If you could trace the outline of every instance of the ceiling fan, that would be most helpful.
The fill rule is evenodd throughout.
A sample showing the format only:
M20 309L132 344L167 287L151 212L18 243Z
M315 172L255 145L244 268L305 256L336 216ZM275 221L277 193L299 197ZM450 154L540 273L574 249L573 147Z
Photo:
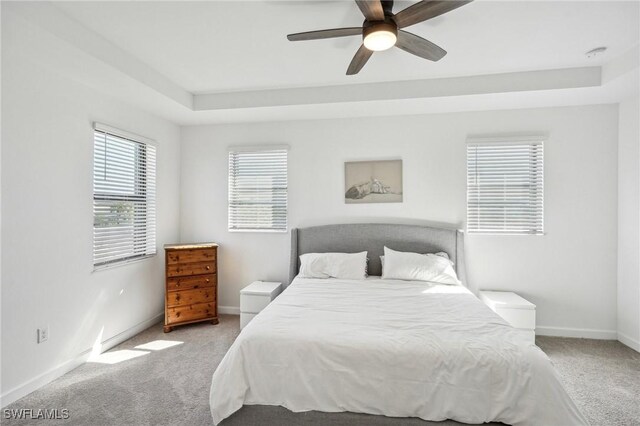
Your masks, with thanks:
M372 55L374 51L383 51L395 46L410 53L428 60L437 61L446 55L446 51L432 42L401 29L441 15L471 2L472 0L463 1L447 0L442 1L434 0L424 0L406 8L395 14L392 11L394 0L354 0L365 17L362 27L354 27L322 30L290 34L286 37L291 41L298 41L322 39L361 35L363 39L363 43L357 51L348 68L346 74L351 75L357 74L361 70Z

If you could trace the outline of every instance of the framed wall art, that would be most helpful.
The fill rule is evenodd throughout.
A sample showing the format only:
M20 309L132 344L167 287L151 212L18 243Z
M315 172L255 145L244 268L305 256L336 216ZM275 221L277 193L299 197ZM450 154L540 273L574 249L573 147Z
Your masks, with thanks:
M345 203L349 204L364 203L398 203L403 202L403 177L402 160L380 160L376 161L363 161L345 162Z

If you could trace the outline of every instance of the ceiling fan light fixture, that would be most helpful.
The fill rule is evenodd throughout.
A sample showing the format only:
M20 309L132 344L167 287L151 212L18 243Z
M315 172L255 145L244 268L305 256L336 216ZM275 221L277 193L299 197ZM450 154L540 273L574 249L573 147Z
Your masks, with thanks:
M381 51L386 50L396 45L398 29L394 22L377 22L364 27L363 34L363 43L366 48L372 51Z
M372 51L381 51L386 50L394 46L397 40L397 37L395 33L387 30L378 30L380 31L375 31L367 35L364 39L364 44L366 48Z

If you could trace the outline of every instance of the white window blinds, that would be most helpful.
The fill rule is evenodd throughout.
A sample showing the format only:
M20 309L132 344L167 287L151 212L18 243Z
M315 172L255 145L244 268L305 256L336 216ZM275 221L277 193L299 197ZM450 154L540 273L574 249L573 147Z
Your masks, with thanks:
M228 227L230 231L280 231L285 232L287 228L287 148L264 149L232 148L229 153L229 189L228 212Z
M501 234L520 234L539 235L543 234L543 139L495 142L483 141L479 142L471 140L467 146L467 232L472 233Z
M155 217L156 171L156 147L140 140L134 140L134 136L96 123L94 133L94 167L93 190L94 231L93 258L94 267L99 268L119 262L135 260L156 254L156 221Z

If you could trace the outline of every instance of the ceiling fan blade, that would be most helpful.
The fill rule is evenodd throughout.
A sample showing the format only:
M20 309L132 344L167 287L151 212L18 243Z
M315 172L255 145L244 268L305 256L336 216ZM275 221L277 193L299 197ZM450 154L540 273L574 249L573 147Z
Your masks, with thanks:
M354 75L358 73L362 69L369 59L372 56L373 52L365 47L363 43L358 50L352 60L347 70L346 75Z
M429 0L423 0L397 13L394 18L399 28L407 27L427 20L436 17L453 10L473 1L471 0L460 1L454 0L435 1Z
M384 20L384 11L380 0L355 0L359 8L367 20L372 21L380 21Z
M448 53L445 50L433 43L423 38L411 33L401 30L398 33L396 45L399 48L407 52L428 60L434 61L438 61Z
M360 35L362 34L362 27L352 27L348 28L331 29L314 31L291 34L287 35L288 40L293 41L315 40L320 39L335 38L340 37Z

